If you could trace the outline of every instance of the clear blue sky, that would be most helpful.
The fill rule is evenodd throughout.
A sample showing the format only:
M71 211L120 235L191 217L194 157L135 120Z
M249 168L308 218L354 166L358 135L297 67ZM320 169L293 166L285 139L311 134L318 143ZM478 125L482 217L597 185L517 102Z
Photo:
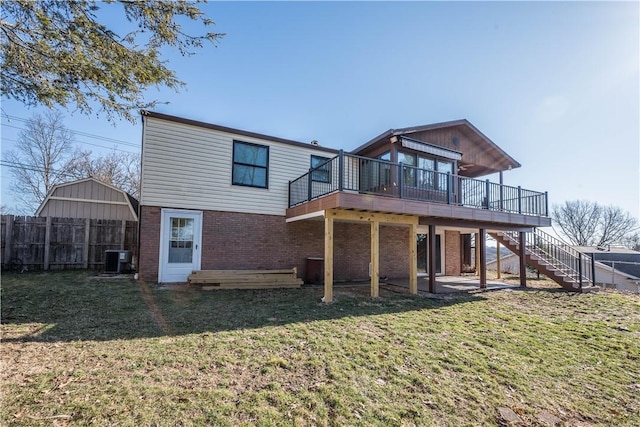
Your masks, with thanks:
M433 2L269 3L211 3L204 7L216 24L214 31L228 33L217 47L207 47L189 59L168 51L167 60L188 87L178 94L166 89L148 95L169 102L155 111L301 141L318 140L322 145L350 150L388 129L466 118L523 165L505 174L505 183L549 193L551 204L578 199L616 205L640 218L640 15L638 3L510 2L437 3ZM118 148L135 152L141 141L141 125L121 122L114 127L101 118L68 113L67 125L70 129L120 140ZM22 123L2 118L2 150L10 149ZM26 109L16 102L2 99L3 114L26 118L39 109ZM2 203L12 205L6 190L10 172L2 168ZM80 135L77 141L111 147L113 142Z

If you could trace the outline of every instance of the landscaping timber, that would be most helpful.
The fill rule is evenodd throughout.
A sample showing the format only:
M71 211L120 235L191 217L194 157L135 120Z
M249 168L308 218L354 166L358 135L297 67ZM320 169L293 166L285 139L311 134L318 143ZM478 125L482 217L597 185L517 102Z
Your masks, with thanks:
M292 269L270 270L201 270L195 271L189 276L188 281L190 284L201 285L203 290L231 289L263 289L286 288L298 288L303 284L302 280L297 277L297 268Z

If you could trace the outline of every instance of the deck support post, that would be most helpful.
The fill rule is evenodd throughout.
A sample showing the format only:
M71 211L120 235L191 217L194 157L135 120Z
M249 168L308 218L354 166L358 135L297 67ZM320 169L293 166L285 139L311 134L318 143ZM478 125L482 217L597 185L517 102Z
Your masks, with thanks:
M375 298L379 297L379 225L379 221L373 220L370 225L371 233L370 231L371 247L370 253L371 259L371 270L370 274L371 286L371 297Z
M474 249L475 257L475 276L479 275L480 265L479 263L480 259L480 255L479 251L480 249L479 244L480 238L479 233L474 233L475 241Z
M487 286L486 267L486 229L480 229L478 234L480 238L479 241L479 248L480 248L479 252L480 274L479 273L480 279L480 288L485 290Z
M521 231L519 233L519 247L520 269L520 287L527 287L526 280L526 233Z
M497 258L496 262L497 266L497 279L500 279L501 277L501 261L500 246L501 246L500 242L496 241L497 242L496 249L496 254Z
M325 227L324 250L324 302L329 303L333 302L333 265L334 233L334 218L330 215L328 211L325 211Z
M430 224L428 227L428 251L429 287L429 293L436 293L436 229L435 225Z
M410 261L409 270L409 290L410 294L417 294L418 289L417 276L417 244L416 240L417 230L417 226L415 223L409 225L409 263Z

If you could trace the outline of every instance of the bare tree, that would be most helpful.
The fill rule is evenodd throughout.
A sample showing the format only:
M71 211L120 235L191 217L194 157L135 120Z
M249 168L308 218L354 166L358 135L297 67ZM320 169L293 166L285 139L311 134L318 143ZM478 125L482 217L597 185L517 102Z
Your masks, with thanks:
M622 244L626 236L632 232L637 227L637 220L628 213L621 210L620 208L612 206L607 206L602 208L599 231L600 231L598 245L604 245L614 243L618 243Z
M77 178L92 177L125 191L134 197L139 198L140 188L140 155L135 153L120 151L116 147L112 151L105 155L93 157L91 152L83 152L82 158L75 164L72 172Z
M628 234L624 240L624 246L628 248L636 251L640 251L640 232L636 231L636 232Z
M623 244L626 237L637 227L637 220L631 215L614 206L602 206L595 202L578 200L576 201L566 201L563 205L554 205L552 215L562 234L574 245L589 246L593 245L602 246L610 244Z
M7 152L3 157L3 164L10 168L14 179L9 191L19 196L20 204L15 208L19 213L32 214L45 198L48 192L52 187L73 177L72 172L81 153L75 149L73 133L63 125L63 117L59 112L49 111L43 115L37 114L28 120L25 128L19 134L16 148Z

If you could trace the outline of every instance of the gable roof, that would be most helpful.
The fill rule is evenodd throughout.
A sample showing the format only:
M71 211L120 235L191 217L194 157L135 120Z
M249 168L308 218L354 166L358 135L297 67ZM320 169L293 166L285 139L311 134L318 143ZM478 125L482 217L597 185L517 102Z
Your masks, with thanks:
M88 177L55 185L51 188L44 200L35 212L35 216L39 216L49 201L53 199L56 191L61 188L73 185L75 185L90 181L118 192L122 194L124 198L128 203L128 207L134 219L138 220L138 209L139 203L137 199L125 191L114 186L103 182L93 177ZM79 201L84 201L89 202L92 200L85 200L79 199ZM107 202L101 202L102 203L109 203Z
M500 160L499 165L494 172L507 170L521 167L521 164L509 155L501 148L485 135L466 119L460 119L452 121L395 129L390 129L377 136L355 149L351 153L356 155L379 144L383 144L393 137L401 137L423 132L449 128L454 128L470 140L475 144L480 146L486 150L493 153L496 158Z
M140 112L143 117L150 117L163 120L205 128L233 134L285 144L301 147L337 154L339 150L312 144L267 135L223 126L180 117L151 111L145 110L141 110Z

